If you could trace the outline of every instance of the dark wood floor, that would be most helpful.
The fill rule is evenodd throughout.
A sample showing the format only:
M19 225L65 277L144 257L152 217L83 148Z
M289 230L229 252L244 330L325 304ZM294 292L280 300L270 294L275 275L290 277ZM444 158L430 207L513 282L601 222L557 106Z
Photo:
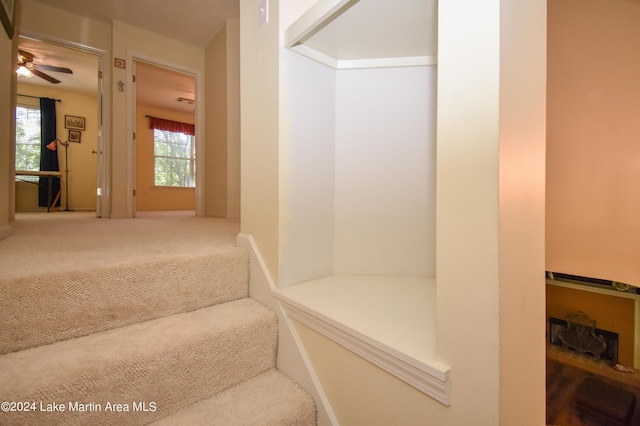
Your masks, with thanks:
M604 423L597 423L589 419L581 420L574 403L573 396L576 389L585 377L594 376L632 392L636 395L636 405L635 412L630 424L632 426L640 426L640 387L633 377L633 373L626 373L631 375L622 377L624 381L618 381L616 376L618 372L609 367L596 366L587 362L583 365L570 358L564 359L556 354L556 356L547 356L546 388L547 406L547 412L546 417L548 425L563 426L604 426ZM612 375L607 372L606 368L613 370Z

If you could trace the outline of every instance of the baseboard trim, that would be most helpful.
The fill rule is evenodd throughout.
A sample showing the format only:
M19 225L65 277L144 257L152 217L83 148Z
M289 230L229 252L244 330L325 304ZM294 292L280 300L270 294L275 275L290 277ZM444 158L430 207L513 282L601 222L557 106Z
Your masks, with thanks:
M263 258L252 236L241 232L237 237L237 246L248 250L250 255L250 284L249 295L261 303L271 308L276 312L281 323L278 350L278 368L301 385L315 397L318 416L317 421L319 426L337 426L339 423L313 367L294 325L284 310L283 306L273 295L275 285L269 273Z
M12 226L6 225L1 228L0 229L0 240L3 240L12 234L13 234L13 228L10 227Z
M0 228L0 240L4 239L10 236L13 232L11 226L7 225L5 226Z

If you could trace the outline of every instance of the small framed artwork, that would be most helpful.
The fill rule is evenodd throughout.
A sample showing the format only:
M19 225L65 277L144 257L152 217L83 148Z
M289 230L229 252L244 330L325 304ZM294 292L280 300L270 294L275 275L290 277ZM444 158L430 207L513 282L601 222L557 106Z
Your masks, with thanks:
M73 116L69 115L65 115L65 128L69 129L78 130L85 130L85 118L83 117Z
M114 65L115 67L124 69L125 67L125 63L126 63L124 59L119 58L115 58L114 61Z
M0 18L8 36L11 40L13 38L15 26L15 0L0 0L1 4L0 11Z
M80 143L81 141L81 131L79 130L69 130L68 141L71 142Z

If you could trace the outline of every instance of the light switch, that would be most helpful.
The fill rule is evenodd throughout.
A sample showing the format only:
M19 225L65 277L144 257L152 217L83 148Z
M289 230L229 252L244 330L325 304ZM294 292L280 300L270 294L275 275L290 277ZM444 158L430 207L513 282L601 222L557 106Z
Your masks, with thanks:
M258 8L259 20L259 26L260 28L264 26L264 25L268 23L268 0L260 0Z

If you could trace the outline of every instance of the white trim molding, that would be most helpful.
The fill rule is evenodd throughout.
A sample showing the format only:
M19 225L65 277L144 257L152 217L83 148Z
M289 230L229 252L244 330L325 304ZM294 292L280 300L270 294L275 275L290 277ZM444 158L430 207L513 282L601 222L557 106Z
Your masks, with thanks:
M346 12L361 0L318 0L314 5L288 27L283 34L283 41L284 47L292 50L304 56L337 70L395 67L420 66L430 66L437 65L437 58L436 54L429 56L412 56L395 55L379 57L368 49L363 49L362 55L349 54L350 58L338 59L334 51L336 57L311 47L307 43L313 36L322 33L329 24Z
M406 67L417 66L433 66L437 65L437 56L396 57L356 59L336 59L303 44L290 47L290 49L308 58L337 70L361 69L372 68Z
M317 312L289 298L275 288L272 295L280 301L287 315L335 342L434 399L447 406L450 406L450 367L435 361L427 363L418 360L371 338L343 324Z
M293 323L285 312L282 304L272 296L275 285L255 241L251 235L244 233L239 233L236 240L237 246L249 252L250 275L249 296L266 306L274 310L278 316L280 324L278 342L278 368L312 394L316 402L317 416L317 426L338 426L339 423L302 343Z

